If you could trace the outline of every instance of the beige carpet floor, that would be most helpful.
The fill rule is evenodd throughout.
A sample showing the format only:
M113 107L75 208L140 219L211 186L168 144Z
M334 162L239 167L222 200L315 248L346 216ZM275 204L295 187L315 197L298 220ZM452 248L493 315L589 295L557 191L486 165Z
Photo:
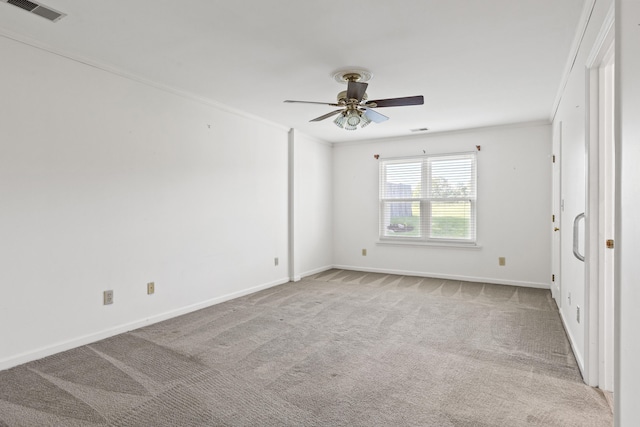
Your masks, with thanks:
M600 427L612 425L612 416L602 393L584 385L549 291L496 285L337 270L332 270L292 283L286 284L27 364L0 373L0 426L475 426L559 426Z

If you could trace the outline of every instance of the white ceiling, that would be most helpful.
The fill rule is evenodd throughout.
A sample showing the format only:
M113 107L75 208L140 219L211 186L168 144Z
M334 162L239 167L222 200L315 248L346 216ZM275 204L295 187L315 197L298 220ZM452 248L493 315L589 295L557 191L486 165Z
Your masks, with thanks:
M379 0L356 1L252 0L128 0L41 0L44 5L69 14L56 24L0 1L0 34L35 44L69 56L205 98L331 142L368 139L412 134L410 129L427 127L433 132L549 119L584 5L584 0ZM308 123L312 119L336 108L330 106L282 103L286 99L334 102L338 92L346 88L331 78L332 71L353 65L374 72L367 92L370 99L424 95L426 105L378 109L391 120L354 131L339 130L330 120Z

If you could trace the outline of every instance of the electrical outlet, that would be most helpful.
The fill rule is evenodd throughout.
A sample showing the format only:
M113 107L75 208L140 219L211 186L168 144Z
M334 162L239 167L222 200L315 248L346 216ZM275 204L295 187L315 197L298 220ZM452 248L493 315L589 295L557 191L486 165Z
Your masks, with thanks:
M113 290L107 290L103 292L103 303L104 305L108 305L113 304Z
M149 295L154 294L155 290L155 284L154 282L151 282L147 283L147 294Z
M367 256L367 249L362 249L362 256Z
M504 257L499 257L499 266L505 266L506 264L506 258Z
M580 323L580 307L578 306L576 307L577 311L576 311L577 313L577 322Z
M274 259L274 265L277 266L279 265L279 259L280 258L276 257Z

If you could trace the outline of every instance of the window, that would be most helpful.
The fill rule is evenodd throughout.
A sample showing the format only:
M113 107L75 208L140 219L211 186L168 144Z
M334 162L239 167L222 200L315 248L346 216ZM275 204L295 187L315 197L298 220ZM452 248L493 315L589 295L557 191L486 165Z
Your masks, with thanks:
M452 154L381 160L380 165L380 239L387 240L413 242L448 242L475 243L476 237L476 153L471 153Z

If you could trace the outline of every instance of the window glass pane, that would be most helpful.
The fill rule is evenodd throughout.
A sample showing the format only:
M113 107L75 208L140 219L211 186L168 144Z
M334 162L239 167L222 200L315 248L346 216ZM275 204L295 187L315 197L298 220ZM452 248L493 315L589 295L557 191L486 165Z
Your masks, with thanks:
M462 201L458 202L431 202L431 230L430 237L435 238L468 239L473 239L475 232L472 228L472 218L471 203L467 201Z
M421 215L420 210L420 202L384 202L383 207L384 227L383 236L408 237L419 237L421 234L420 219Z
M416 241L443 240L459 241L467 243L475 242L476 232L476 153L449 154L385 160L380 165L380 236L392 239L410 238Z
M434 198L455 198L474 197L474 182L475 180L473 158L447 158L437 159L430 159L430 170L429 197Z
M421 194L421 180L422 162L404 162L402 163L392 163L386 165L385 176L385 180L382 197L387 199L412 198L418 198Z

